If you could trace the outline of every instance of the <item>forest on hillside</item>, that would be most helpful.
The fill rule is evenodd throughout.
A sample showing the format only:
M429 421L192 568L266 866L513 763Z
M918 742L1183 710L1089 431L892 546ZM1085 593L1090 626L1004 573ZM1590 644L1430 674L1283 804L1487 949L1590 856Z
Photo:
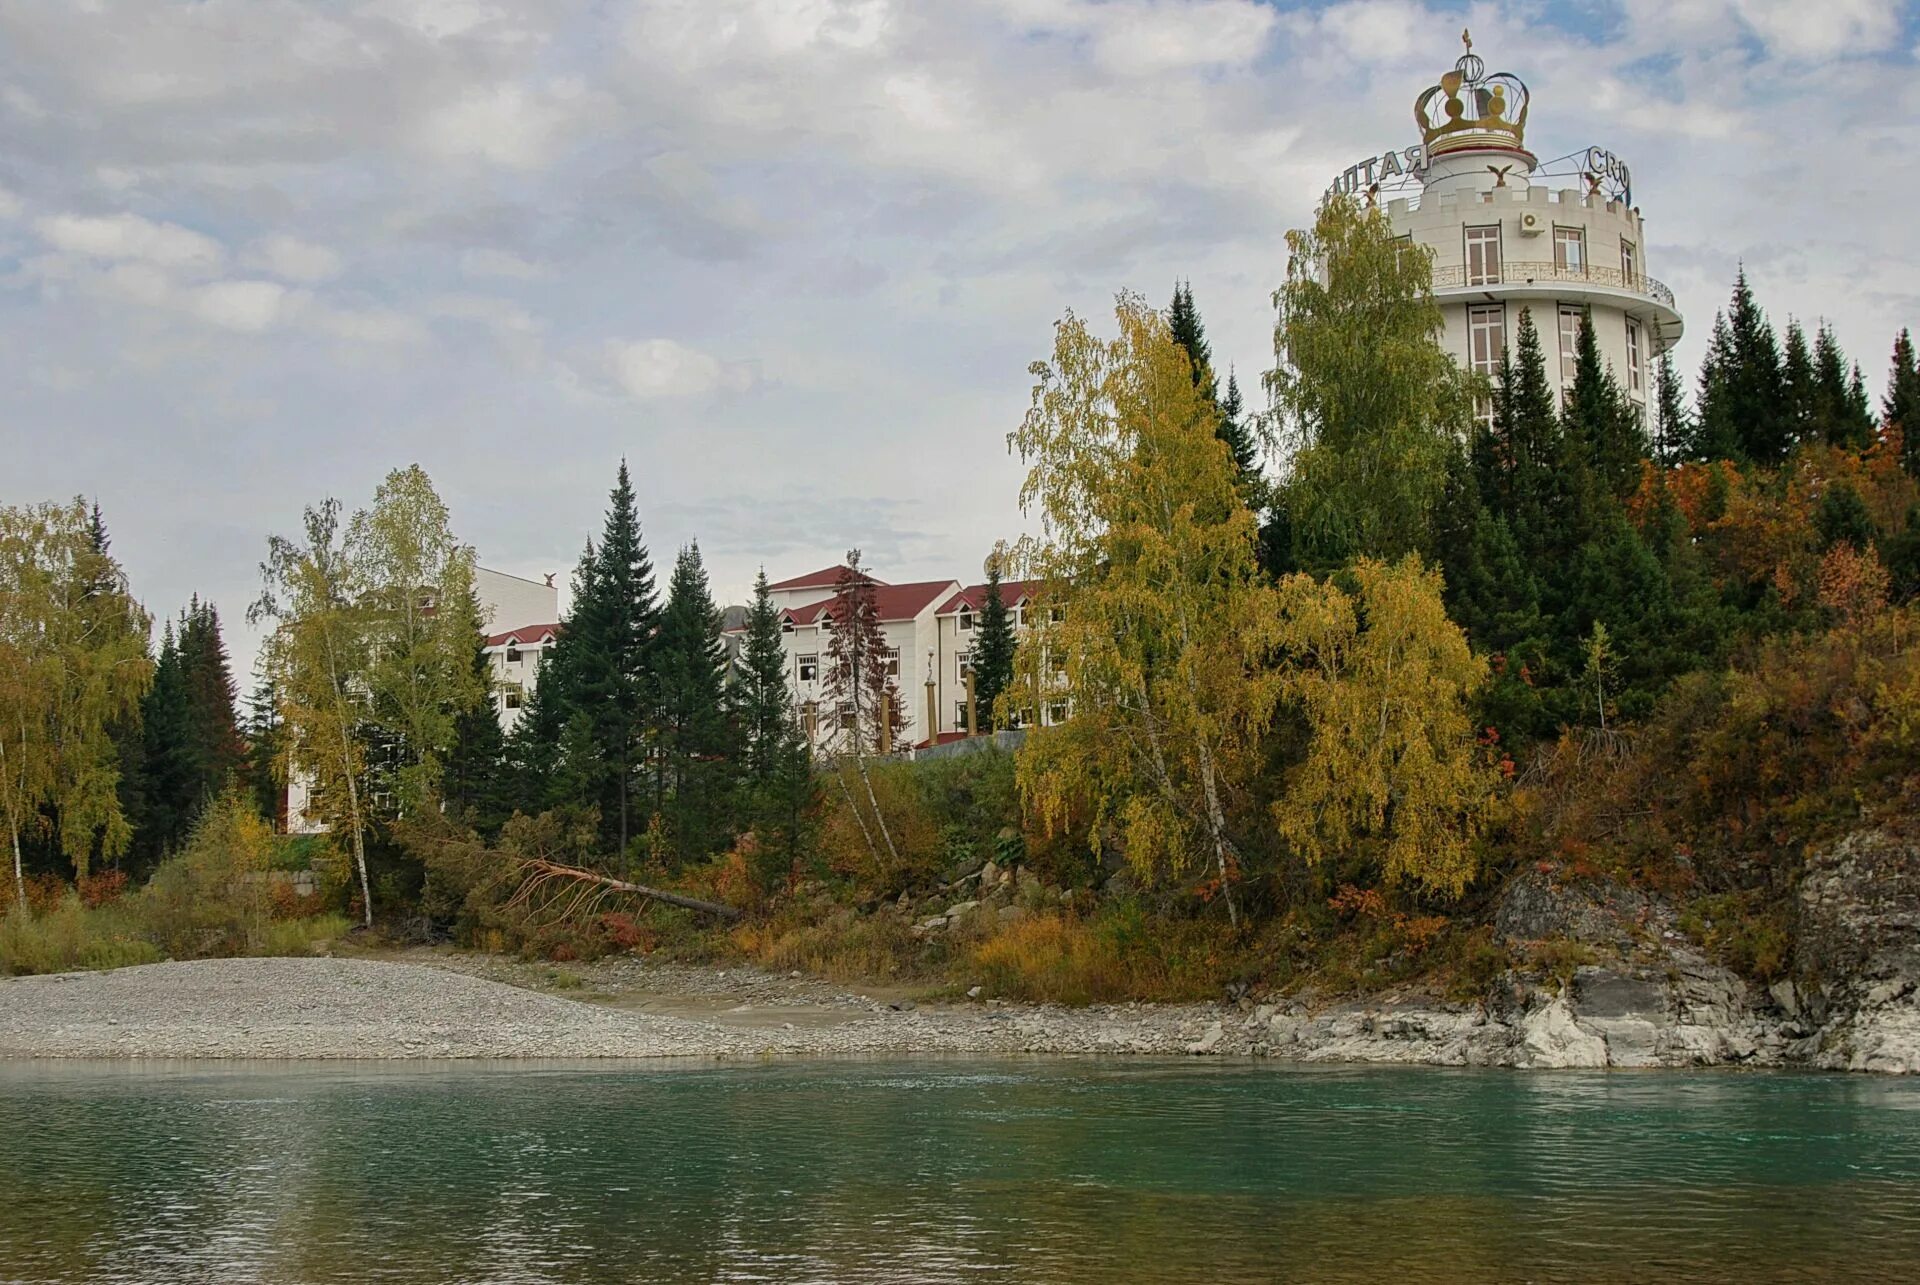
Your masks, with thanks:
M1792 895L1809 849L1913 797L1920 764L1920 430L1920 362L1902 330L1877 404L1830 326L1770 322L1743 272L1691 382L1661 356L1644 409L1625 393L1584 328L1564 395L1524 311L1494 379L1471 375L1443 350L1427 253L1398 243L1380 213L1337 198L1290 238L1263 414L1214 369L1198 307L1183 286L1165 311L1123 294L1109 326L1068 314L1009 441L1029 469L1021 497L1034 534L1006 549L1008 573L1040 586L1019 632L991 594L976 677L989 722L1028 728L1020 749L917 762L888 754L902 707L856 550L835 593L826 677L834 731L820 746L790 699L778 621L762 574L733 660L697 545L678 550L661 584L624 463L574 573L571 613L511 736L494 716L468 548L421 468L395 469L361 510L323 498L266 545L253 616L272 632L243 702L210 603L193 600L159 632L120 571L103 514L81 501L0 508L0 797L12 862L0 899L0 967L23 971L194 954L296 949L355 923L367 930L566 958L639 948L857 975L987 978L1005 995L1070 998L1190 996L1252 981L1355 989L1418 977L1466 991L1516 960L1487 930L1496 897L1514 876L1633 886L1672 900L1699 942L1757 979L1789 967ZM1017 910L939 933L915 932L908 908L986 870L1016 872ZM295 772L310 782L326 836L274 834L280 787ZM724 918L614 887L633 883L728 908Z

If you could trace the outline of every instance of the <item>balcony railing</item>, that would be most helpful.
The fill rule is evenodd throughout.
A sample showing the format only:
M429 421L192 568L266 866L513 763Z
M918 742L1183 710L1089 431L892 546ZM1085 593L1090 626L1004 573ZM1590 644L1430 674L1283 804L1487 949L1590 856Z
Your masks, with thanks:
M1675 308L1674 295L1664 283L1643 274L1629 274L1621 270L1599 266L1563 267L1551 261L1511 261L1502 263L1496 275L1478 271L1470 280L1466 267L1435 268L1432 283L1434 289L1563 282L1598 285L1627 291L1649 297L1671 309Z

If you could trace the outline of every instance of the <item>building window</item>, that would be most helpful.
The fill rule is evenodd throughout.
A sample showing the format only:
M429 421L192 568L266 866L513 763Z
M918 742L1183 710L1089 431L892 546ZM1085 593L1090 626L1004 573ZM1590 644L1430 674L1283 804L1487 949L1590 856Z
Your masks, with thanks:
M1584 324L1584 311L1581 307L1561 304L1558 314L1559 325L1561 378L1564 385L1570 385L1574 380L1577 364L1577 349L1581 330Z
M783 620L781 626L781 633L794 633L795 627L791 620Z
M1475 372L1492 378L1499 373L1505 345L1504 304L1472 306L1468 309L1469 354L1471 367Z
M800 682L807 683L816 681L818 676L818 654L804 654L796 658L798 678Z
M1047 707L1047 723L1057 725L1066 721L1068 717L1068 708L1066 702L1052 702Z
M856 722L856 711L852 705L842 705L837 709L838 724L841 730L853 730Z
M524 688L518 683L503 684L502 691L502 704L505 709L512 710L521 708L524 702Z
M887 676L897 677L900 673L900 650L896 647L884 648L882 654L886 667Z
M962 610L958 617L958 629L962 631L970 631L974 629L974 614L969 610Z
M968 727L968 702L962 700L956 703L955 712L955 724L956 728L964 730Z
M1471 370L1492 380L1498 377L1505 346L1505 323L1504 304L1471 306L1468 310L1469 356ZM1476 401L1476 413L1482 421L1491 424L1493 409L1491 397L1478 397Z
M1642 352L1642 337L1640 323L1629 319L1626 324L1626 340L1629 395L1637 399L1645 399L1645 379Z
M972 669L971 658L972 652L970 650L959 652L956 657L956 672L959 681L963 682Z
M1054 606L1048 609L1048 622L1056 624L1063 622L1065 617L1064 607L1058 606Z
M1621 270L1626 283L1630 287L1634 287L1638 281L1637 251L1634 242L1622 238L1621 243Z
M1587 267L1585 229L1555 227L1554 232L1555 268L1563 272L1585 276Z
M506 663L511 664L520 664L523 658L522 653L519 648L513 646L509 646L506 651Z
M1465 228L1466 274L1466 285L1498 284L1501 279L1501 226L1496 224L1488 226L1472 226Z

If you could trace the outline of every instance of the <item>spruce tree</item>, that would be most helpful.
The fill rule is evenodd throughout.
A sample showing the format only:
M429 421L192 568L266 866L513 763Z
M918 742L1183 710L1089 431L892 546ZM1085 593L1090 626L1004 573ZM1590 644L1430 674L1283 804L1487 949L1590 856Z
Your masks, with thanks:
M1904 327L1894 341L1891 365L1882 406L1884 424L1900 429L1902 444L1902 461L1910 476L1920 477L1920 365L1910 331Z
M794 715L779 613L773 606L764 569L756 577L753 601L748 611L740 665L733 690L733 705L743 738L742 811L756 832L759 873L765 883L794 868L812 795L809 749Z
M441 782L442 800L449 814L491 840L514 812L513 790L507 778L507 735L502 731L492 695L492 669L483 641L476 640L473 664L477 684L485 695L456 714L453 739L444 763Z
M1003 598L1001 576L1001 558L996 554L989 562L978 631L973 645L971 661L974 677L974 693L979 729L988 732L996 727L994 709L996 699L1012 682L1016 642L1011 615Z
M1792 424L1778 339L1755 300L1742 267L1737 277L1725 323L1724 344L1718 318L1707 366L1703 368L1700 412L1702 437L1712 446L1731 445L1738 460L1770 466L1784 460L1793 443Z
M1841 449L1864 450L1873 443L1875 425L1862 388L1850 383L1848 364L1831 327L1824 324L1817 333L1813 361L1814 394L1812 407L1814 420L1812 438Z
M1708 463L1741 458L1742 444L1730 406L1729 380L1733 364L1733 339L1724 311L1716 314L1699 374L1695 414L1683 454L1688 461Z
M280 784L276 776L275 765L282 752L277 698L270 678L261 672L247 699L244 726L245 756L241 771L243 793L261 815L277 825L280 821Z
M244 764L245 748L235 713L236 690L216 608L199 600L196 594L181 619L177 641L179 662L185 687L195 772L195 809L221 795Z
M765 785L777 774L794 722L791 691L787 681L787 660L782 638L780 615L772 603L764 567L756 577L753 600L747 615L740 667L733 696L743 738L744 778L755 786Z
M723 840L734 752L724 689L725 649L720 637L720 619L696 543L681 549L672 572L655 651L658 695L657 710L661 765L665 778L663 819L676 855L683 861L710 855Z
M1580 325L1576 347L1576 375L1567 395L1562 418L1562 432L1583 447L1585 460L1595 486L1605 495L1624 501L1639 485L1642 463L1647 457L1646 437L1639 411L1621 391L1611 371L1602 364L1589 310Z
M140 756L141 776L137 791L139 805L134 846L130 854L138 867L149 868L185 840L201 802L199 793L201 778L187 678L172 621L166 623L151 685L142 702L139 726L143 750Z
M1787 326L1782 373L1790 435L1795 444L1819 440L1825 435L1825 419L1820 391L1816 381L1814 359L1803 329L1797 320L1790 318ZM1827 338L1824 328L1819 332L1822 342Z
M652 718L658 695L653 666L654 636L660 619L651 563L642 540L637 504L625 460L619 467L599 544L589 543L574 577L572 611L542 671L527 734L515 757L540 776L550 806L591 806L599 809L603 837L623 861L632 840L645 830L644 775L649 766ZM664 783L653 763L653 803L658 810Z
M1675 369L1671 348L1660 353L1655 370L1652 450L1657 463L1663 468L1670 468L1684 458L1693 430L1683 403L1679 379Z
M1230 371L1225 395L1221 395L1211 363L1211 350L1188 282L1177 283L1166 317L1174 339L1187 353L1195 386L1214 404L1219 415L1217 434L1227 446L1234 463L1240 489L1251 505L1259 507L1260 473L1257 447L1252 430L1246 422L1244 407L1236 376Z

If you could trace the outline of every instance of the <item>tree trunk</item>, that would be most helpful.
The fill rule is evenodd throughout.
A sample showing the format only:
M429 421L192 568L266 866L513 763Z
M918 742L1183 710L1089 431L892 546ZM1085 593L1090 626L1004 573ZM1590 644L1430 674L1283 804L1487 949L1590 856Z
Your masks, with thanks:
M9 782L7 793L6 811L11 843L13 874L18 907L24 912L27 903L23 869L23 861L16 810L15 797L16 793ZM4 739L0 737L0 772L10 771L7 763Z
M592 871L539 859L525 862L524 868L536 878L562 878L638 895L665 903L730 919L738 918L742 912L737 908L619 879Z
M862 815L858 810L857 803L851 790L846 781L843 767L833 773L841 786L850 811L860 828L876 868L880 862L879 850L873 839L871 831Z
M1206 802L1209 833L1216 860L1216 865L1229 915L1230 926L1237 931L1239 920L1231 883L1230 869L1227 858L1231 845L1225 835L1225 819L1219 798L1210 748L1202 737L1199 746L1199 755L1203 790Z
M862 756L856 747L854 755L857 769L862 780L878 827L893 865L897 869L900 863L900 859L887 827Z

